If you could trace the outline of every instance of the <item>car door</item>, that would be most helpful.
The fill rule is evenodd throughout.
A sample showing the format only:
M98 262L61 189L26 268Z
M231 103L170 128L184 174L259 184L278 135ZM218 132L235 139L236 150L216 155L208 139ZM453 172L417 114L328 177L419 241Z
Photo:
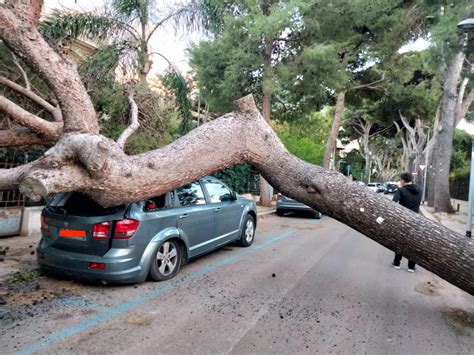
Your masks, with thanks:
M177 220L178 228L183 231L189 242L189 258L203 253L210 249L214 235L214 214L213 207L207 203L200 182L194 182L176 190L177 202L179 205L177 212Z
M209 202L213 209L214 213L214 247L227 242L231 240L236 239L239 233L239 228L243 207L243 205L236 200L232 199L232 192L225 184L214 178L208 177L203 179L204 186L207 193Z

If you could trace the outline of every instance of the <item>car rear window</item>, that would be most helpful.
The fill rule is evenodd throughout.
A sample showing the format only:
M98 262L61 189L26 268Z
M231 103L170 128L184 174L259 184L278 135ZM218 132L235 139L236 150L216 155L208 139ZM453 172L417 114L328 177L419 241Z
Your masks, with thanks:
M91 216L115 214L118 211L127 207L123 205L104 208L87 195L77 192L72 193L60 194L55 195L49 202L47 206L50 210L57 213L61 213L69 215L82 216Z

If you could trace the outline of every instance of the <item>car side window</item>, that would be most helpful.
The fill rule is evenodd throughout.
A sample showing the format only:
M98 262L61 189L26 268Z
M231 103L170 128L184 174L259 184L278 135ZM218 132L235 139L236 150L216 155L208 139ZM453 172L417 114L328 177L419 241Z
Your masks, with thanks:
M177 196L180 202L181 206L189 206L205 204L206 203L203 191L201 186L199 182L194 182L177 189Z
M204 182L208 193L210 198L211 203L217 203L225 201L230 201L231 199L231 191L224 185L218 181L212 180L205 180Z
M145 206L144 207L145 211L152 211L166 207L166 194L165 194L150 199L145 202Z

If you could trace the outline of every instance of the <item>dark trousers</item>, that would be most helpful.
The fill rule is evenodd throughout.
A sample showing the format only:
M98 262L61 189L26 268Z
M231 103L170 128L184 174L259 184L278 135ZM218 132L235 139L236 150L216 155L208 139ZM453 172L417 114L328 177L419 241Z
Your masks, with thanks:
M402 259L402 255L395 253L395 256L393 264L396 266L400 266L400 263ZM408 260L408 268L411 269L415 269L415 262Z

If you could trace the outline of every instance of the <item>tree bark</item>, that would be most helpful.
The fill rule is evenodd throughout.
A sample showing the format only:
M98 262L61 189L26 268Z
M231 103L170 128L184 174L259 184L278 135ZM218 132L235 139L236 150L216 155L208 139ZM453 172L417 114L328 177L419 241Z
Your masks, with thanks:
M463 52L459 52L454 57L450 65L445 74L440 125L439 125L433 157L434 193L434 207L436 212L445 212L450 213L454 212L450 198L449 175L452 150L453 131L456 113L456 109L458 90L458 84L465 56Z
M103 205L108 206L145 199L158 195L220 169L247 161L255 165L268 180L283 193L315 208L344 223L390 249L400 253L469 293L474 295L474 275L469 267L474 260L474 249L468 238L459 235L349 181L342 175L302 161L289 153L257 110L251 96L237 101L235 111L203 125L164 148L135 156L126 156L116 143L101 136L86 134L67 134L39 160L21 168L0 171L0 186L10 188L18 186L28 197L37 198L51 193L77 190L87 193Z
M0 96L0 109L6 113L16 121L21 124L42 135L47 139L53 141L57 140L62 130L62 122L50 122L30 113L14 103L3 96Z
M337 139L342 122L343 112L344 112L345 100L346 91L344 90L338 94L334 113L334 117L330 133L326 144L326 148L324 153L322 165L324 168L329 169L331 157L335 153Z
M56 140L52 141L38 135L27 128L21 127L4 130L0 130L0 148L9 147L15 147L35 145L53 145Z
M130 106L130 125L125 129L117 140L118 146L123 150L128 139L140 126L138 119L138 107L134 99L134 94L129 92L128 99Z
M28 12L23 4L30 1L23 0L14 5L8 4L0 5L0 37L11 50L27 62L32 70L45 80L58 99L64 119L64 131L69 132L81 132L98 133L99 128L92 103L82 83L75 67L71 64L67 63L50 47L31 23L23 19Z
M23 87L8 79L0 75L0 84L8 87L16 91L24 96L28 98L51 113L53 119L57 122L62 122L62 115L61 111L58 107L54 106L41 97L35 93L30 89Z
M426 149L428 156L428 163L426 168L429 169L427 172L426 193L428 206L433 207L434 205L434 195L435 197L434 188L435 181L433 165L434 161L433 157L434 151L434 145L436 144L439 124L441 112L441 105L439 105L436 112L433 127L433 135L427 145Z
M272 94L269 88L269 82L271 79L270 71L271 69L271 57L273 50L273 38L267 38L265 42L264 62L263 83L263 88L262 111L263 117L270 126L271 116ZM260 199L259 204L267 207L271 206L270 186L263 176L260 176L259 191L260 189Z

